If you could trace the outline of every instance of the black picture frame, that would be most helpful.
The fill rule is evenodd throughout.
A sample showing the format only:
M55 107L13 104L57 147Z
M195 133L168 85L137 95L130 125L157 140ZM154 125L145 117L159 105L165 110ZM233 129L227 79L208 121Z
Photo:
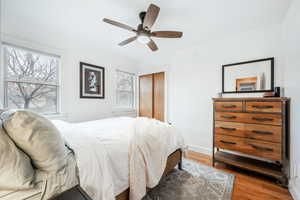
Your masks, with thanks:
M225 94L242 93L258 93L269 92L273 92L274 90L274 74L275 58L273 57L269 57L271 58L266 58L262 59L252 60L243 62L228 64L222 66L222 93ZM252 63L259 62L263 62L266 61L271 61L271 67L270 65L271 75L271 89L269 90L264 90L246 91L225 91L225 87L224 83L225 79L225 69L226 67L230 67L238 65L242 65Z
M98 66L91 64L83 62L80 62L80 98L95 99L104 99L105 97L105 68L100 66ZM100 84L99 91L101 91L101 93L97 94L98 91L93 94L87 94L85 83L86 77L84 77L86 68L85 67L90 68L88 69L96 72L100 72L99 81L102 82L97 84Z

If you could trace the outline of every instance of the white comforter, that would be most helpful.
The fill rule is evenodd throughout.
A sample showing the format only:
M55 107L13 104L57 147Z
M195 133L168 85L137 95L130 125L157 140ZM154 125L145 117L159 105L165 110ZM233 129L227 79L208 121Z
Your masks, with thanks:
M163 173L168 155L179 148L183 148L183 139L177 132L167 125L157 121L144 118L133 118L121 117L74 124L58 121L53 121L64 136L69 144L75 151L77 162L79 168L80 184L94 200L108 200L115 199L115 196L126 190L130 186L132 187L131 198L135 200L140 199L145 193L145 188L155 186ZM156 146L146 145L156 141ZM148 159L148 163L140 161ZM147 141L149 138L155 141ZM131 174L129 181L129 170ZM150 179L145 178L150 175ZM135 178L140 177L140 179Z

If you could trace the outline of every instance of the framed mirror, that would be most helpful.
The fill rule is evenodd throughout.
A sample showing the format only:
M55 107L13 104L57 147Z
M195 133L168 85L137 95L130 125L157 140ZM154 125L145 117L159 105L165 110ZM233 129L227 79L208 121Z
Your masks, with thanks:
M224 65L222 67L222 93L243 93L266 92L270 92L274 91L274 58L264 58L266 59L255 60L243 62Z

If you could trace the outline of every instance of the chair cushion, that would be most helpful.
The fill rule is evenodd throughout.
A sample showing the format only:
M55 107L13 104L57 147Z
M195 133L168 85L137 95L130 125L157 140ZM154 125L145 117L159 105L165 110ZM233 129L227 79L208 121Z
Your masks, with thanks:
M31 164L30 158L24 153L19 149L18 149L14 143L10 138L5 131L2 126L2 122L0 119L0 190L15 190L28 189L33 187L32 182L34 178L34 170Z
M52 123L51 121L40 115L33 112L22 110L18 110L16 111L8 111L1 114L1 118L3 119L3 125L6 131L19 148L29 155L35 167L41 170L52 172L53 171L58 171L66 165L66 148L62 137L56 127Z

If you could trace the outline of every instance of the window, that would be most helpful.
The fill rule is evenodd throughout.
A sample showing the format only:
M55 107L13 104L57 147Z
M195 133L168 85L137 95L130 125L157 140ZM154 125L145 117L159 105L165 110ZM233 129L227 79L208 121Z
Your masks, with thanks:
M44 114L55 114L59 112L58 98L59 90L59 76L58 78L59 64L60 60L58 56L48 55L30 50L9 45L4 45L3 50L4 81L3 85L4 95L3 103L5 108L14 109L27 109Z
M134 74L117 70L117 84L116 99L116 103L118 108L131 109L135 109L135 87L136 77Z

